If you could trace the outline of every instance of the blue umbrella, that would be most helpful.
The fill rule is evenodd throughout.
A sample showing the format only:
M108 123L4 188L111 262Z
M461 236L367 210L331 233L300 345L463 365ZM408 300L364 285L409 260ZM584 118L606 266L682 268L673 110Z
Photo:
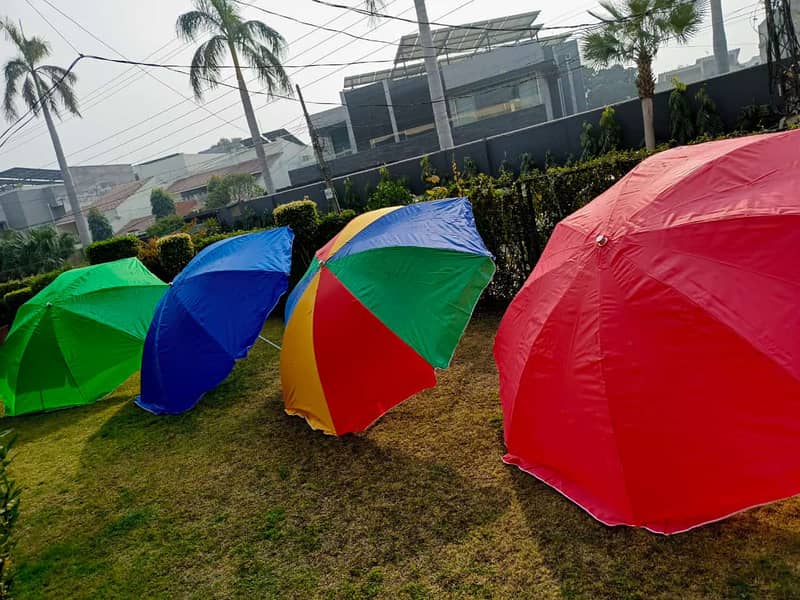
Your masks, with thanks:
M136 401L137 406L156 414L178 414L193 408L204 393L219 385L229 374L237 360L245 357L258 338L264 322L288 288L293 234L289 228L283 227L262 232L234 237L216 243L200 252L176 278L157 307L145 341L141 375L141 394Z

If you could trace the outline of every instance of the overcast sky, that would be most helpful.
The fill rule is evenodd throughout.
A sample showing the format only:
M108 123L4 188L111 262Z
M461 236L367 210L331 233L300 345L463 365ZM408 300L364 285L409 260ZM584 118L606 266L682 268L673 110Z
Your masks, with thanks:
M57 126L70 165L139 162L174 152L197 152L223 137L249 137L236 89L222 88L209 92L200 106L193 102L188 77L157 68L145 73L135 67L84 60L76 68L78 93L83 119L67 118ZM48 63L66 66L77 56L67 41L83 53L182 64L190 63L192 48L175 38L175 18L190 7L190 0L48 0L115 50L110 49L61 15L43 0L2 0L0 14L23 23L26 34L42 36L52 44L52 55ZM399 36L413 31L415 26L389 19L375 24L354 13L321 6L309 0L248 0L253 4L299 19L358 34L365 34L386 41L382 45L316 29L243 7L244 17L263 20L282 33L290 46L285 64L302 65L323 62L348 62L362 60L392 60ZM597 6L597 0L562 0L537 3L527 0L428 0L429 19L455 24L540 9L539 24L566 25L591 21L586 11ZM381 69L390 65L354 65L340 70L336 67L290 68L293 83L299 83L312 113L327 108L311 102L338 102L344 75ZM0 150L0 170L14 166L56 168L55 156L43 122L34 120ZM723 0L730 49L740 47L742 63L758 53L757 23L763 19L762 3L751 0ZM284 127L306 140L300 105L290 100L270 101L263 96L252 95L262 132ZM710 19L686 48L672 44L662 50L656 62L657 72L692 63L697 58L711 53ZM413 0L387 0L387 13L414 18ZM0 58L3 64L12 56L12 47L0 39ZM41 17L33 7L39 10L64 39ZM358 0L341 0L354 5Z

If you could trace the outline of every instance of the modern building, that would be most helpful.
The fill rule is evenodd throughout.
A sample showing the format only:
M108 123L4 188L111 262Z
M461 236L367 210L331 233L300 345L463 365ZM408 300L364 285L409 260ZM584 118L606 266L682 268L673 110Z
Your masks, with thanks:
M721 74L718 72L716 58L712 55L708 55L697 59L694 64L677 68L657 75L656 92L663 91L673 87L673 81L676 77L681 83L688 84L696 83ZM729 50L729 69L731 72L754 66L751 61L744 63L739 63L740 48Z
M433 30L433 42L437 53L454 140L458 144L573 114L586 110L586 96L577 40L568 35L540 37L540 26L535 23L540 12L534 11L490 20ZM320 138L326 158L333 159L414 141L419 148L428 151L438 148L433 113L424 63L425 49L421 46L418 34L404 35L399 44L393 68L347 77L340 95L342 106L310 116Z

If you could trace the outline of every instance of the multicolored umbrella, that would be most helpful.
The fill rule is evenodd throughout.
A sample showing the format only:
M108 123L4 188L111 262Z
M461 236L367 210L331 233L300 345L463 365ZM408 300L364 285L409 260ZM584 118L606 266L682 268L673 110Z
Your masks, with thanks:
M365 429L391 408L416 392L436 385L434 368L447 368L478 299L494 274L494 263L475 227L470 203L464 198L386 208L364 214L351 221L334 239L318 251L308 271L288 299L281 369L286 413L303 416L312 427L336 436Z
M265 320L287 289L291 261L293 234L289 228L283 227L262 232L234 237L215 243L199 253L176 278L158 306L146 339L142 367L141 396L135 401L138 406L156 414L179 414L194 407L203 394L220 384L232 370L236 360L244 358L259 336Z
M676 533L754 506L800 493L800 269L797 258L800 234L800 130L771 136L755 136L672 149L647 159L602 196L559 223L534 271L509 308L500 325L495 346L505 424L506 461L547 482L604 523L633 525L664 533Z
M156 305L168 287L134 257L113 262L67 271L21 307L6 340L0 348L0 396L5 407L5 414L10 416L93 403L115 389L140 367L143 343Z

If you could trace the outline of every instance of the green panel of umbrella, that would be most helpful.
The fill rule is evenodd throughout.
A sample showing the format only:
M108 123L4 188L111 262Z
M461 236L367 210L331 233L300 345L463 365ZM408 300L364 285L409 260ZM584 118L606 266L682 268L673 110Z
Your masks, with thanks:
M134 257L108 263L67 271L21 307L4 343L0 348L0 396L8 416L51 410L93 403L115 389L140 367L143 345L156 305L168 287Z

